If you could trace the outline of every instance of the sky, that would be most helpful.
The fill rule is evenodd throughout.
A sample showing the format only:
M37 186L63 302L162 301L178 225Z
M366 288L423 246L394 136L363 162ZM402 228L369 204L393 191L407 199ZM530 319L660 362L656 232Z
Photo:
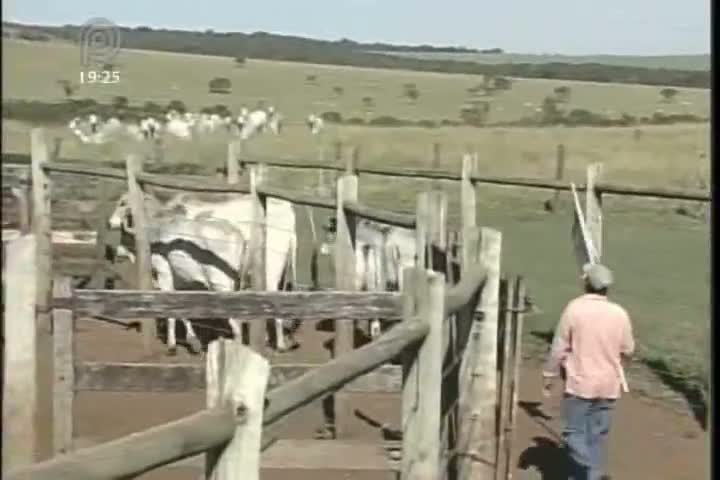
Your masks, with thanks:
M81 24L93 17L103 17L123 26L245 32L262 31L333 40L348 38L355 41L463 46L473 48L501 48L508 52L523 53L650 55L710 53L710 0L497 0L493 2L481 0L257 0L253 2L234 0L2 0L3 20L48 25Z

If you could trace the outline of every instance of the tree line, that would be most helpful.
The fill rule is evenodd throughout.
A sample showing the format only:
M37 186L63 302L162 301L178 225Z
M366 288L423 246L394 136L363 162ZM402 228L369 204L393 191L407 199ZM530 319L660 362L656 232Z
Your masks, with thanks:
M147 27L123 28L121 32L124 48L152 50L226 56L232 58L249 58L392 69L397 69L458 74L473 74L511 77L640 84L685 87L710 88L710 72L670 69L607 65L598 63L575 64L556 62L541 64L517 63L483 64L478 62L441 59L425 59L406 57L376 52L380 47L387 52L390 46L382 44L364 44L347 40L329 41L260 32L248 34L236 32L192 31L157 29ZM80 26L68 25L59 27L47 26L27 26L5 23L5 26L17 26L68 40L76 41L80 36ZM396 46L395 50L399 51L408 47ZM438 47L441 51L456 47Z

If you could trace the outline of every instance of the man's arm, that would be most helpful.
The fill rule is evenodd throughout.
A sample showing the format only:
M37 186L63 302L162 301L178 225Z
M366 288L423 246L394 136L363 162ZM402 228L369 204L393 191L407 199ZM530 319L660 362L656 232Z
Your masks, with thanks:
M620 351L622 356L629 358L634 354L635 348L635 343L633 335L631 320L627 314L625 314L625 326L623 332Z
M570 336L571 328L569 305L564 311L557 326L555 331L551 348L543 369L543 377L555 377L559 375L561 364L570 349Z

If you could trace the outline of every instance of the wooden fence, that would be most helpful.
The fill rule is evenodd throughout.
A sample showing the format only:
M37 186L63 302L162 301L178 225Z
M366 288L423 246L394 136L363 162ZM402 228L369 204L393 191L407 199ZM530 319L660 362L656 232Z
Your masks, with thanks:
M43 344L50 335L36 320L39 246L35 235L27 235L8 244L6 319L6 368L3 463L10 469L5 479L93 479L126 478L206 451L207 479L258 478L261 427L270 426L296 409L347 384L349 390L401 391L403 433L401 478L491 478L495 471L484 466L484 458L496 464L495 419L495 388L486 389L488 368L494 373L495 365L484 365L488 340L477 336L476 304L497 306L497 292L492 292L491 279L497 278L497 267L482 253L490 247L481 245L477 229L470 252L481 262L467 264L460 282L452 288L445 283L444 274L417 267L403 272L406 287L402 294L383 292L240 292L236 293L72 290L66 277L55 279L52 303L52 426L37 420L41 413L39 362ZM258 354L232 341L218 341L211 345L204 374L199 366L173 365L82 363L74 359L74 325L79 316L98 313L125 316L140 316L164 315L209 317L237 315L242 304L241 316L253 322L274 315L313 319L339 312L348 321L379 317L402 318L402 322L370 344L339 356L319 368L271 366ZM72 452L72 403L77 390L131 390L175 391L197 388L203 379L207 390L207 410L182 419L97 446ZM55 458L32 465L39 451L38 442L49 431ZM501 383L501 405L507 403L518 380L515 375ZM387 367L368 373L400 355L404 358L402 368ZM481 323L489 322L498 311L489 309ZM503 362L511 357L511 349L504 349ZM516 325L514 343L521 333Z

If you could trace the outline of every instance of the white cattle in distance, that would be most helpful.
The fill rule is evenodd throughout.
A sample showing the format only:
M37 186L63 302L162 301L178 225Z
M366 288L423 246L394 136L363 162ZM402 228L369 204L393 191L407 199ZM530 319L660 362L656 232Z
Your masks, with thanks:
M313 113L308 116L306 122L310 130L313 135L317 135L323 129L324 125L324 120L319 116Z
M267 202L266 241L265 263L266 275L266 291L277 291L290 281L295 285L297 244L296 229L296 219L292 204L287 201L269 198ZM205 195L185 193L174 197L163 205L154 197L147 194L145 204L149 212L161 208L169 211L180 212L189 220L219 219L228 222L242 234L244 238L250 238L253 219L253 196L240 194L221 194ZM292 333L297 323L275 319L275 346L278 351L286 351L289 347L286 341L285 333L287 330L291 346L296 346ZM126 194L118 202L114 211L109 220L109 226L113 229L120 229L131 220L131 213ZM242 267L246 271L252 271L251 258ZM118 256L129 256L127 251L118 250ZM194 336L194 332L188 328L188 336Z
M281 117L272 106L266 110L262 109L258 109L248 113L244 117L240 136L242 140L246 140L257 134L263 133L268 130L275 134L279 134L281 129Z

